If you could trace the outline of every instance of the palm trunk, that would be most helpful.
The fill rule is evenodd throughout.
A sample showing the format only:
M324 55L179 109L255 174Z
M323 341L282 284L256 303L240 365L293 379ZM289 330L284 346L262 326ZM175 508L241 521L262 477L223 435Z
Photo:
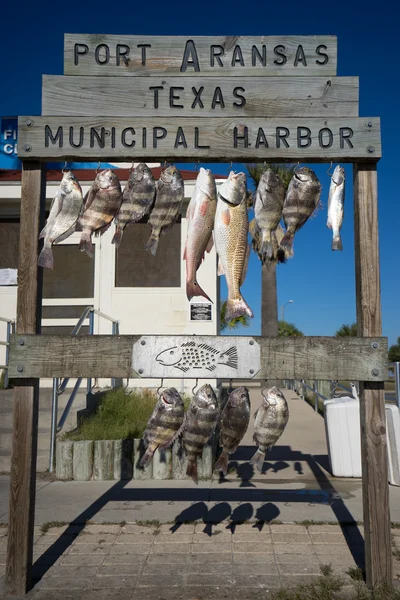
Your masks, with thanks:
M262 265L262 285L261 322L261 336L278 336L278 318L277 295L276 270L276 263Z

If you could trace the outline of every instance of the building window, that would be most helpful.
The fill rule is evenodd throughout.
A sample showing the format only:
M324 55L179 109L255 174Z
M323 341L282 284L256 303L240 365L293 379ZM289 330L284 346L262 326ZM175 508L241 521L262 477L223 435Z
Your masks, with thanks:
M53 246L54 264L54 270L47 269L43 269L43 298L92 298L94 294L94 257L90 258L85 252L80 252L77 245L66 245L62 244Z
M5 220L0 222L0 269L18 269L19 249L19 234L20 226L19 221L13 220Z
M181 246L181 223L177 222L165 235L161 234L157 253L155 257L145 250L145 246L151 231L150 226L146 223L137 223L125 228L121 244L116 252L115 287L181 287L181 278L180 274L182 257Z

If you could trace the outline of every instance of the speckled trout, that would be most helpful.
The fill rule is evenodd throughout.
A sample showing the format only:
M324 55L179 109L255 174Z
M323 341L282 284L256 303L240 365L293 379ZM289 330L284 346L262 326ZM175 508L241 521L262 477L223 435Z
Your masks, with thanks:
M258 444L258 449L250 461L261 473L266 451L272 448L281 436L287 424L289 416L289 411L287 403L281 391L277 387L273 387L263 393L263 400L262 404L255 414L254 431L253 440Z
M343 250L342 242L340 234L340 230L342 226L344 215L345 183L345 173L344 168L339 165L334 170L331 180L328 199L328 210L327 227L331 229L333 234L332 245L332 250Z
M218 189L218 198L214 229L214 237L219 260L218 275L225 274L228 288L228 295L225 318L229 321L245 314L253 317L252 311L243 298L240 291L240 287L243 283L245 278L250 248L247 242L248 226L247 203L247 192L246 177L244 173L235 173L231 171L228 178Z
M183 258L186 262L186 291L188 300L196 296L202 296L211 301L209 297L199 285L197 281L197 271L200 266L206 251L210 253L213 243L212 233L216 209L216 199L217 195L214 177L209 169L200 168L194 191L187 210L187 238Z

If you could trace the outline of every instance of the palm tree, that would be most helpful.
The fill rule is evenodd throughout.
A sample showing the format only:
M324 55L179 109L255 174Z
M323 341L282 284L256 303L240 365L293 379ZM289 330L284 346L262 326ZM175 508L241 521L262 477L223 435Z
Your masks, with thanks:
M389 362L399 362L400 360L400 337L398 337L397 340L397 344L392 345L389 350L389 354L388 359L389 357Z
M280 320L278 323L279 336L287 337L288 336L304 336L303 332L297 328L294 324L284 321Z
M224 301L221 306L220 311L220 331L227 329L236 329L241 326L247 327L250 325L249 318L247 314L241 316L233 319L230 321L226 321L225 317L226 311L226 301Z
M351 324L344 324L336 331L335 336L338 337L357 337L357 323L353 323Z
M278 336L278 316L277 293L276 270L276 262L269 261L262 263L261 274L262 283L261 288L262 299L261 306L261 336ZM278 175L285 186L287 188L292 177L292 166L283 164L269 164L268 168L270 168ZM267 167L261 164L247 165L248 172L256 188L264 171ZM250 233L252 237L252 244L255 251L259 247L256 228L252 221L250 224ZM278 258L278 262L285 262L286 258L282 253ZM254 202L255 193L252 197Z

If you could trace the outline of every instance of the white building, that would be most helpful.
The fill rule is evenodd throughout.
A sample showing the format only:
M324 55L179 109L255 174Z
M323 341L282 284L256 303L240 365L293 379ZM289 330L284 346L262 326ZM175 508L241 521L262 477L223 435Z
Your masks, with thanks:
M77 249L81 233L76 233L60 244L53 248L55 267L53 271L44 268L43 279L42 334L70 334L85 307L91 305L102 312L119 321L120 334L180 334L215 335L217 331L217 281L215 248L208 254L199 271L199 282L213 301L211 321L190 321L190 304L186 297L185 264L182 258L186 235L186 207L193 193L197 172L181 170L185 185L185 199L180 220L167 235L162 235L157 255L154 257L143 248L151 231L147 223L142 222L126 228L118 251L111 242L115 229L114 225L101 237L94 237L95 255L93 260ZM0 171L0 269L18 269L19 222L21 189L21 171ZM0 285L0 317L15 318L17 290L15 285ZM47 171L46 208L48 210L62 176L61 171ZM74 171L85 194L95 177L94 169ZM111 333L111 323L95 316L95 333ZM129 176L129 169L121 168L116 170L123 187ZM158 381L144 380L131 380L129 385L154 386ZM0 323L0 340L4 340L6 329L5 323ZM0 364L4 364L5 356L4 346L0 346ZM158 180L161 168L152 166L154 177ZM80 332L89 333L86 324ZM41 380L43 385L51 385L50 381ZM216 180L218 185L223 181L222 177ZM199 297L194 302L203 302ZM106 381L98 383L107 385Z

